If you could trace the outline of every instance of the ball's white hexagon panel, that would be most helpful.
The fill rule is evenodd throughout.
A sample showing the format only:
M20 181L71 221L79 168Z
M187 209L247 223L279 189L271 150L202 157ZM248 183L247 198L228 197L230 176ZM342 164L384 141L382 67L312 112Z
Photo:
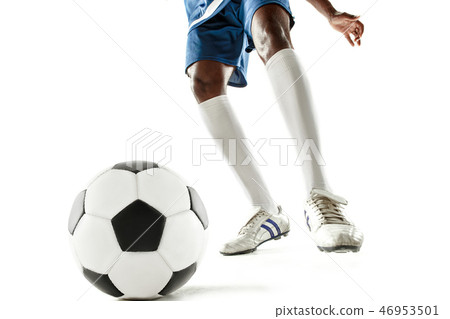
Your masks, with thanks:
M190 199L187 187L177 175L167 170L159 168L155 168L144 171L137 174L138 193L138 197L156 209L167 217L174 214L190 209Z
M164 259L169 265L173 271L178 271L183 269L194 263L200 258L206 238L206 234L200 221L194 212L189 210L171 216L166 219L166 224L158 250L158 251Z
M186 185L190 185L190 184L184 177L184 176L179 175L176 171L172 169L167 166L162 166L164 167L160 167L160 169L164 170L170 173L178 178L182 184Z
M109 273L109 277L115 286L124 294L123 298L140 299L149 299L158 297L158 293L162 290L169 281L173 272L157 252L125 252L112 268Z
M89 185L86 192L85 203L85 212L91 215L109 219L111 219L125 207L137 199L137 195L136 174L123 170L116 170L112 169L103 173Z
M81 219L78 224L73 235L72 242L74 246L75 252L79 259L81 265L90 270L102 274L106 274L109 268L111 267L122 252L118 243L110 220L85 214Z

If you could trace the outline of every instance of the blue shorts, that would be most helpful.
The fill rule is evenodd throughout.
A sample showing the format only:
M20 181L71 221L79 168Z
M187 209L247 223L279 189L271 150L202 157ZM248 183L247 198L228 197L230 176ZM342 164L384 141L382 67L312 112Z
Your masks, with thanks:
M247 86L246 75L248 65L249 53L255 48L253 42L251 31L251 24L254 13L262 6L268 4L277 4L283 7L291 16L291 29L294 24L294 20L289 5L289 0L208 0L204 1L194 0L185 0L186 9L190 25L187 42L186 55L186 73L189 66L198 61L203 60L211 60L220 62L229 65L235 66L236 68L229 81L228 85L236 87L243 87Z

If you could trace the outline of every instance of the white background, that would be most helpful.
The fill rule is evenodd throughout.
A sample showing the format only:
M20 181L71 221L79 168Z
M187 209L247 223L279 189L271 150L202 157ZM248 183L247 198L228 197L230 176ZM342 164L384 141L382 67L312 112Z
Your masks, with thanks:
M192 165L191 139L208 136L201 124L184 70L184 56L187 22L182 1L123 1L109 0L1 1L0 5L0 72L1 206L0 235L2 247L0 309L10 317L56 317L173 318L180 317L273 318L277 306L347 306L378 310L381 305L440 305L441 318L448 316L448 286L449 160L449 50L448 39L450 5L446 1L366 0L333 2L338 10L359 14L366 28L361 47L351 48L306 1L290 1L297 22L291 37L309 77L320 123L323 153L333 190L349 199L348 213L365 233L366 239L360 254L327 255L319 252L306 232L301 211L305 193L299 167L278 165L276 148L264 148L270 165L261 168L274 197L292 218L292 232L286 239L261 246L254 255L225 258L218 253L219 245L235 235L247 218L245 198L226 165L220 162L206 162L200 167ZM74 266L67 239L67 219L74 197L99 170L126 159L125 146L126 139L146 127L172 136L173 159L169 166L190 180L203 198L210 217L210 241L202 264L190 282L174 294L157 302L120 302L91 288ZM230 98L250 138L289 137L274 101L263 65L252 52L247 89L229 89ZM189 301L169 303L164 300ZM367 318L381 318L372 313Z

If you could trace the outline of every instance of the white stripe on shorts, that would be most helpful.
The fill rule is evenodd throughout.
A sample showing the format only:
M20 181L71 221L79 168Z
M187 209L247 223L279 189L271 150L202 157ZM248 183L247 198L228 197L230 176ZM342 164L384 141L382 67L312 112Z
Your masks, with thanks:
M210 4L205 11L203 15L199 18L193 21L189 27L190 30L194 25L195 25L210 17L213 14L223 1L224 0L214 0L214 1L210 3Z

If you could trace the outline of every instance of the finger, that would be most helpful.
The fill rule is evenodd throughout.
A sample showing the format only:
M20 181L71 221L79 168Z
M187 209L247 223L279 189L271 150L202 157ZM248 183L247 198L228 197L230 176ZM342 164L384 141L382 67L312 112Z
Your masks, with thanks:
M350 24L345 30L344 32L347 33L351 33L355 32L356 28L354 24Z
M357 29L356 31L352 33L354 37L354 41L359 47L361 42L361 37Z
M356 32L358 31L354 31L353 33L352 31L353 38L353 42L357 44L359 47L360 45L360 37L358 33Z
M354 44L351 38L350 39L350 35L347 33L346 32L345 37L353 48Z
M355 36L354 41L358 46L360 46L361 40L359 36Z
M362 36L364 32L364 23L363 25L360 21L358 24L359 33L361 37Z
M350 32L353 32L358 29L358 21L354 22L349 23L347 30Z

